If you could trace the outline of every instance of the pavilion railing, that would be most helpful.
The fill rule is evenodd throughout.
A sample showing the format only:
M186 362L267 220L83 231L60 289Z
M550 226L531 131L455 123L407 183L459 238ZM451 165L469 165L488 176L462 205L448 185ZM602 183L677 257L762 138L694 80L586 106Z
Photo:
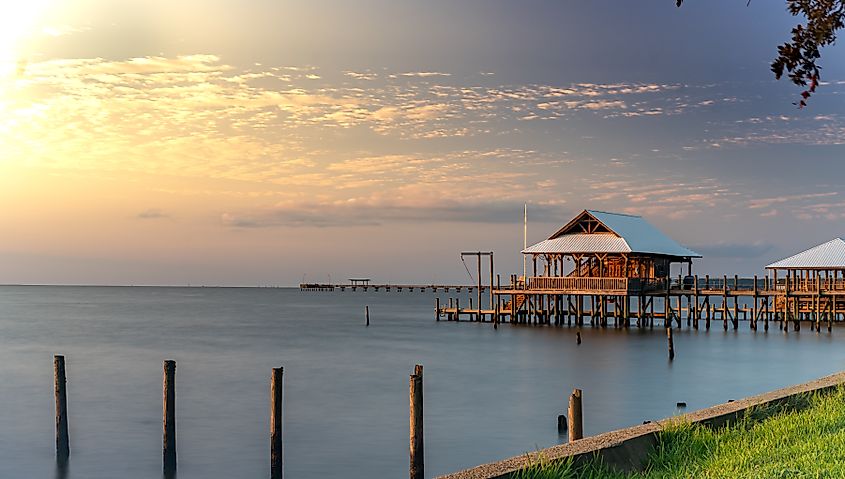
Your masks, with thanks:
M796 280L792 279L784 280L779 281L778 289L800 292L829 291L845 291L845 279L837 278L838 279L828 278L800 279Z
M535 290L562 290L591 291L627 291L629 278L620 277L530 277L528 283L528 289Z

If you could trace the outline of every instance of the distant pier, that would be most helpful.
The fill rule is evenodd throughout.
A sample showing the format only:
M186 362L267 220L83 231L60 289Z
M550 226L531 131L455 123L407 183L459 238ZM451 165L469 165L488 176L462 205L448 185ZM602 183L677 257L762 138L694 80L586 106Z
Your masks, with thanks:
M322 283L301 283L299 287L301 291L358 291L393 292L428 292L455 292L459 293L464 291L473 292L480 287L476 285L459 285L429 284L425 285L419 284L358 284L346 283L342 284ZM479 291L483 292L488 290L488 286L481 286Z

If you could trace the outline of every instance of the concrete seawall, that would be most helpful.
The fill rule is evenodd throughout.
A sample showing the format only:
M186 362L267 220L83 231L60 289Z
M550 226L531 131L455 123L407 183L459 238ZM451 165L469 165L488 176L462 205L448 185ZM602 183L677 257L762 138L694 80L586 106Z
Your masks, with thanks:
M621 470L632 471L642 469L652 448L657 444L658 433L670 422L680 420L716 427L731 423L750 409L763 406L774 406L788 401L795 395L829 390L845 382L845 371L804 383L747 398L714 406L656 422L613 431L589 437L570 443L559 445L443 476L437 479L508 479L514 473L538 461L540 457L551 462L571 457L576 464L582 463L596 456L601 457L605 463Z

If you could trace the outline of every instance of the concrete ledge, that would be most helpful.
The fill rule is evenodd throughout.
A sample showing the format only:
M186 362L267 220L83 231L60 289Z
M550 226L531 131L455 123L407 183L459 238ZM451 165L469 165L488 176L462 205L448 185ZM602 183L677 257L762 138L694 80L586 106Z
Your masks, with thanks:
M804 383L747 398L722 404L651 423L613 431L589 437L570 443L560 445L442 476L438 479L507 479L514 473L538 461L540 457L547 461L555 461L571 457L576 464L583 463L595 456L601 457L606 464L627 471L640 470L644 465L652 449L657 443L658 434L666 424L679 420L702 424L711 427L717 427L729 424L742 416L750 409L758 407L775 406L785 403L795 396L804 393L828 391L845 382L845 371Z

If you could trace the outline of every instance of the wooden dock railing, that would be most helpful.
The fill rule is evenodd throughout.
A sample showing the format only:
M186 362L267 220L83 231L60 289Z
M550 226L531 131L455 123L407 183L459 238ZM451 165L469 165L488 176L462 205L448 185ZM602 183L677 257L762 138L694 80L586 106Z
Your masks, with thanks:
M587 291L628 291L628 278L614 277L530 277L528 283L528 289L535 290Z

